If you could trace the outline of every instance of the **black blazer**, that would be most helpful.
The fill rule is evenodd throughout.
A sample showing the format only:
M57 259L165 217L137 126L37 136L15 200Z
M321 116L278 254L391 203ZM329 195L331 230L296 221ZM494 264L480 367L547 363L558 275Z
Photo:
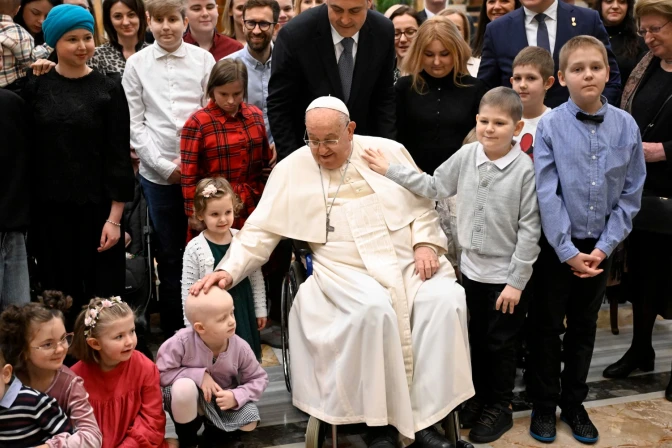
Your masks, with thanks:
M307 11L294 18L280 31L273 50L272 61L272 73L269 83L268 116L279 159L282 159L304 145L303 138L305 130L304 116L307 106L317 97L331 95L343 99L342 88L336 60L326 4ZM393 71L395 62L394 29L391 21L379 13L369 10L364 24L360 31L351 90L347 105L351 120L357 123L357 134L396 139Z
M37 180L30 174L34 171L30 165L29 132L27 124L29 120L29 111L23 99L16 94L6 89L0 89L0 132L3 142L0 146L0 164L4 169L4 173L0 180L0 233L15 231L26 231L30 223L30 196L31 182ZM35 128L30 130L35 133Z
M618 66L610 45L609 37L596 11L568 4L558 0L557 19L557 30L553 55L555 65L556 81L546 94L545 105L554 108L567 101L569 94L567 88L561 86L557 80L557 73L559 69L559 55L561 48L571 38L580 35L589 35L598 38L606 46L610 68L610 76L603 93L612 105L618 106L621 92L621 80ZM511 87L510 78L512 74L512 63L517 54L528 45L525 27L525 11L521 7L488 24L486 28L482 56L478 76L490 89L499 86Z

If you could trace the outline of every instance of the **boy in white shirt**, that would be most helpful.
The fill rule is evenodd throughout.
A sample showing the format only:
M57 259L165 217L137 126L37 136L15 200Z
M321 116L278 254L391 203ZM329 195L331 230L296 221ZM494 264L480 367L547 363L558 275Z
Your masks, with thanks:
M145 5L148 16L148 25L155 39L155 43L131 56L127 62L122 82L128 101L131 119L131 144L140 158L140 180L148 205L158 243L157 259L160 284L159 293L162 301L161 312L161 324L167 338L183 327L180 283L183 253L186 241L187 225L181 188L180 149L180 134L185 121L196 111L207 104L206 85L215 60L209 52L196 46L184 43L182 38L188 23L185 0L146 0Z
M529 46L520 51L512 63L513 76L509 79L513 88L520 96L523 106L523 116L524 128L514 140L520 143L521 149L533 159L534 142L538 121L552 109L544 105L545 94L554 83L554 62L550 53L541 47Z

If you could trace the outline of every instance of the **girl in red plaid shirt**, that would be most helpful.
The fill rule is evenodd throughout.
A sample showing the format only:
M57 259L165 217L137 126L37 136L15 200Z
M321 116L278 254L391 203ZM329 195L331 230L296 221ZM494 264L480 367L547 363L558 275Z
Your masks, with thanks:
M189 241L203 230L203 224L194 217L193 200L197 183L202 179L212 177L224 177L231 185L234 191L241 199L243 206L232 227L241 228L249 215L255 208L262 194L265 180L269 173L275 158L267 138L262 112L257 107L244 103L247 92L247 69L240 60L219 60L213 68L207 86L208 94L211 100L207 106L193 114L184 126L181 135L181 156L182 188L185 201L185 212L189 218Z

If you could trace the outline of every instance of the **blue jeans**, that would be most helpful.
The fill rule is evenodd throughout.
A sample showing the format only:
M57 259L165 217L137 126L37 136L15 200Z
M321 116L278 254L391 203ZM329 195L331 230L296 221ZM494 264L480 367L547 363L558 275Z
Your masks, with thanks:
M0 232L0 311L13 304L22 305L30 302L30 288L26 246L25 241L25 233L21 232Z
M161 321L161 325L166 337L171 337L173 333L183 327L183 314L181 296L181 284L183 255L186 244L187 226L187 218L184 212L184 202L180 185L159 185L139 176L143 191L147 202L155 236L153 240L157 247L156 257L158 274L160 282L159 289L159 301Z

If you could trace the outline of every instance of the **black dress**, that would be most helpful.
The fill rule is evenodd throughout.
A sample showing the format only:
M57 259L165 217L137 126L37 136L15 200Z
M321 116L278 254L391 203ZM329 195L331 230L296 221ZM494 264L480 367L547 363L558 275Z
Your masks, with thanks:
M109 215L112 201L124 202L132 200L134 195L134 179L129 152L129 112L124 91L120 84L95 71L78 79L65 78L54 70L40 77L30 77L22 94L31 112L33 171L31 190L33 200L32 207L31 247L37 259L42 289L58 289L73 296L75 303L69 321L91 297L120 295L124 292L125 274L124 230L122 227L120 242L105 252L98 253L102 230Z
M621 24L614 26L605 26L610 39L612 50L614 52L621 77L621 85L624 87L632 71L646 53L648 49L642 38L637 35L638 45L638 51L634 54L627 54L625 46L626 42L626 37L624 34L624 26L622 22Z
M423 71L420 75L425 80L426 84L422 94L417 92L412 86L412 76L400 77L395 86L396 93L398 141L403 144L421 170L431 173L463 146L463 140L475 126L480 100L487 90L482 81L467 75L458 78L463 87L454 85L452 72L442 78L433 78Z
M666 72L661 67L659 58L654 57L644 75L632 101L632 115L639 126L643 142L662 142L668 160L646 164L647 173L643 195L672 198L672 114L672 100L665 102L672 94L672 72ZM649 232L637 229L636 218L634 228L631 234L628 255L628 266L632 281L632 291L630 298L636 308L635 314L648 314L654 318L657 313L668 319L672 319L672 235ZM645 308L644 312L638 311L641 307Z

